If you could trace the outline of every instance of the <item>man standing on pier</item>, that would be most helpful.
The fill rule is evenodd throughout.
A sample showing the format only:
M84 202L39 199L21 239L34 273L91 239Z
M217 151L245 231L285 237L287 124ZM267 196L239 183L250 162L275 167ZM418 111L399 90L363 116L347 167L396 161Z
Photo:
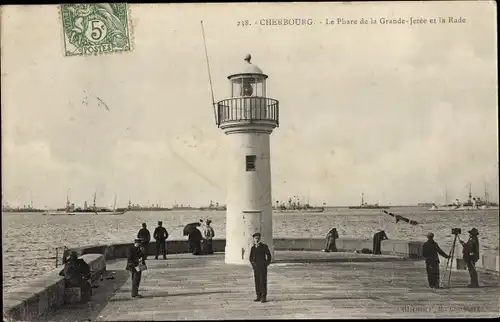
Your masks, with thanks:
M145 262L144 255L141 249L142 239L135 239L134 244L128 251L127 256L127 261L126 270L129 270L131 272L132 282L132 286L131 293L132 297L142 297L138 292L142 274L142 270L145 269Z
M249 259L254 271L255 287L257 298L253 301L261 301L262 303L266 302L267 292L267 268L271 262L271 254L269 249L267 245L261 242L261 234L257 232L258 233L253 234L254 242L250 252Z
M169 236L167 231L162 225L162 221L159 221L158 224L154 232L154 237L156 241L157 244L156 253L155 259L159 259L158 258L160 252L160 248L162 250L163 258L164 259L166 259L166 240Z
M428 282L430 287L434 289L440 288L440 278L439 263L440 263L438 254L447 259L451 257L445 253L441 249L438 244L434 240L434 234L430 232L427 236L428 240L423 244L422 253L426 260L426 267Z
M477 229L474 228L469 231L469 240L466 242L460 241L463 247L463 260L465 261L470 277L470 284L466 287L470 287L474 288L479 287L478 276L475 266L476 263L479 259L479 244L478 237L479 233Z
M149 230L148 231L146 223L142 223L142 227L139 231L137 235L138 240L139 239L142 239L142 246L144 250L144 254L146 260L147 259L148 249L148 247L151 237Z

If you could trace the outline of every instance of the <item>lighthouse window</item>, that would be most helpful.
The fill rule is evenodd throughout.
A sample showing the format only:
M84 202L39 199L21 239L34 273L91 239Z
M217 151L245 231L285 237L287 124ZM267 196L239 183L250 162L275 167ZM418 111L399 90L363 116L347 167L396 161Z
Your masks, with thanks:
M246 171L255 171L256 155L247 155L246 158Z

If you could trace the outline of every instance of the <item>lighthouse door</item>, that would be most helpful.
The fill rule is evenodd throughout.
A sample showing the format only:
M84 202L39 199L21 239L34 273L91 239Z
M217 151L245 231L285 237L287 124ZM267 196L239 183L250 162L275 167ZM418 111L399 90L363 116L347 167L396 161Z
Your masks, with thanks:
M261 233L261 226L262 212L257 210L252 210L248 211L243 211L243 220L244 226L242 227L243 233L247 242L250 247L253 242L253 234L257 232Z

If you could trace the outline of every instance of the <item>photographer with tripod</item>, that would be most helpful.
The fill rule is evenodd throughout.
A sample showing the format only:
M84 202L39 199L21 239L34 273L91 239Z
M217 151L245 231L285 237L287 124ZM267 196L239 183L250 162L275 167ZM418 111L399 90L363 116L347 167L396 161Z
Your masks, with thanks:
M469 232L469 241L465 242L459 239L460 242L463 247L463 260L465 261L470 277L470 284L466 287L474 288L479 287L478 279L478 275L475 267L475 263L479 260L479 244L478 237L479 233L476 228L472 228Z
M423 244L422 254L426 259L426 268L428 281L430 288L436 289L440 288L440 278L439 263L440 263L438 254L448 259L451 257L444 252L434 240L434 234L430 232L427 236L428 240Z

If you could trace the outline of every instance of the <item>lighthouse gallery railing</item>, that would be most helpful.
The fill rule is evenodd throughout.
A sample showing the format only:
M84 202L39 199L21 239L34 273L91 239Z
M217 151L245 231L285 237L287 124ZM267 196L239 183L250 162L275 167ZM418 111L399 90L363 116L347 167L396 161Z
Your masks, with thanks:
M217 125L227 122L242 121L269 121L275 123L277 127L279 124L279 101L271 98L259 97L236 97L223 100L217 103Z

